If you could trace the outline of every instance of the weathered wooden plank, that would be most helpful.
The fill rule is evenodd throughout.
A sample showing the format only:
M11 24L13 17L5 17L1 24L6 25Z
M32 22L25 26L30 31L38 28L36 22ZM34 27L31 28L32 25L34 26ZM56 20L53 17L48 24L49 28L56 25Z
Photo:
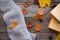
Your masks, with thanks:
M33 3L35 1L33 0L13 0L17 3L21 3L28 2Z
M57 34L58 33L37 33L36 32L37 36L36 40L57 40L55 39ZM3 40L10 40L8 36L7 35L9 34L5 33L0 33L0 39Z
M26 1L31 3L32 1L32 4L34 0L13 0L17 3L21 3L26 2ZM52 0L52 2L60 2L60 0Z
M44 10L45 12L44 15L42 16L43 21L41 22L37 20L34 20L33 17L32 13L36 13L37 10L38 10L39 8L37 8L34 6L32 7L32 9L31 9L31 7L27 8L27 10L29 10L30 12L28 12L28 16L25 16L25 21L28 22L30 21L32 22L32 28L31 29L29 29L29 31L34 33L39 33L37 34L38 35L37 40L49 40L49 38L48 37L50 37L51 35L53 35L53 37L54 39L53 40L55 40L55 35L52 34L56 34L56 32L52 30L48 29L48 24L50 19L49 12L50 11L50 8L49 7L44 8L43 9L41 8L41 10ZM0 16L0 38L1 40L9 40L8 36L7 36L7 29L6 29L7 27L4 21L3 21L2 16ZM39 24L42 26L42 28L40 32L37 32L34 30L34 25L37 23ZM33 8L34 10L32 10ZM30 15L32 15L31 17ZM33 7L34 7L34 8ZM35 9L36 8L36 9ZM32 11L31 11L32 10ZM30 13L31 13L31 14ZM6 32L6 33L5 32Z
M0 13L0 32L4 32L7 31L7 27L6 24L3 19L1 14L3 13Z
M9 40L9 38L7 33L2 33L1 40Z
M39 33L37 37L37 40L55 40L56 36L56 33Z

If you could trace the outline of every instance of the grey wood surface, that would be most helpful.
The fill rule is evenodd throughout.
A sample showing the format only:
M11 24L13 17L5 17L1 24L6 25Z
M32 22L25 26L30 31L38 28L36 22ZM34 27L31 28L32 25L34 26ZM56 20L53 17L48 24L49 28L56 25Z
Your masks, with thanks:
M57 32L53 30L49 29L48 30L48 26L50 19L49 13L51 9L50 7L41 8L37 8L39 7L35 5L32 5L28 7L27 10L28 11L27 15L23 15L25 16L25 22L27 22L31 21L32 23L32 28L27 30L31 31L30 32L38 34L37 35L37 39L35 40L50 40L50 38L48 37L52 37L52 39L51 40L55 40L55 39ZM6 30L7 27L4 21L3 20L2 16L0 14L0 40L9 40L8 34L7 33L7 28ZM37 10L44 10L45 13L44 14L41 18L44 20L41 22L39 20L35 20L34 21L33 16L36 14ZM40 32L35 31L34 26L36 23L40 24L42 28ZM19 5L21 8L22 10L23 6L23 5Z

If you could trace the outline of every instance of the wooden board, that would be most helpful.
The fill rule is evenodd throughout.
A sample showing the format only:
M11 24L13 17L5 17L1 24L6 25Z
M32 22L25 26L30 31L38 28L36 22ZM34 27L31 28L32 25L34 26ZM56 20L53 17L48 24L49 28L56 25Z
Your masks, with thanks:
M31 5L27 8L27 11L28 11L27 15L25 15L25 22L31 21L32 22L32 28L31 29L28 29L30 32L35 33L37 34L37 39L36 40L51 40L48 37L50 37L50 35L53 35L52 37L54 38L52 38L52 40L55 40L55 37L56 37L55 35L56 35L57 32L54 31L54 30L50 30L50 29L48 29L48 24L50 20L50 16L49 16L49 13L51 8L50 7L45 7L45 8L38 8L38 6L35 5ZM2 28L0 30L3 30L2 32L0 31L0 38L1 40L9 40L8 34L7 34L7 29L6 29L7 27L6 24L3 21L2 17L0 17L0 23L1 25L0 26L2 26ZM37 10L44 10L45 13L44 13L44 15L42 16L43 22L40 22L39 20L34 20L33 17L36 14ZM40 32L37 32L34 30L34 25L35 25L35 23L37 23L40 24L42 27L41 31ZM20 5L21 8L23 8L23 6ZM4 23L3 25L2 23ZM1 16L1 15L0 16ZM5 26L5 27L4 26ZM46 36L46 37L45 37ZM54 37L53 37L54 36Z

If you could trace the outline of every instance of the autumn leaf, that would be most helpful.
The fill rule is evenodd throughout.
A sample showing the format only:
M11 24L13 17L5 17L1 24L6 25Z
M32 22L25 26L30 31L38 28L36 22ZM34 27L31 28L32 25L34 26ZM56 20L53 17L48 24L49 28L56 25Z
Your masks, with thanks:
M27 28L31 28L32 25L31 22L27 22L26 24Z
M18 25L18 21L14 20L16 21L11 22L9 25L9 27L10 29L16 27L14 26Z
M44 13L44 11L42 10L38 10L38 13L41 17Z
M29 7L30 3L29 2L25 2L24 5L24 7Z
M40 31L41 30L41 26L39 24L35 24L35 29L36 31Z
M40 18L40 16L41 15L37 14L36 15L35 14L33 18L37 20L41 19Z
M23 7L22 12L24 15L27 14L27 10L24 8Z

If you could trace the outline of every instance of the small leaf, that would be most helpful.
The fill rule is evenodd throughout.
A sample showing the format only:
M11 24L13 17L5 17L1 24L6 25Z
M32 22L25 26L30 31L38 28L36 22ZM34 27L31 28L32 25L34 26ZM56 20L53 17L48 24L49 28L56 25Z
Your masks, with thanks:
M11 22L9 25L9 27L10 29L16 27L14 26L18 25L18 21L14 20L16 21Z
M24 15L27 14L27 10L24 8L23 7L22 12Z
M35 30L38 31L42 30L41 29L41 26L38 24L35 25Z
M40 18L40 16L41 15L37 14L36 15L35 14L33 18L37 20L41 19Z
M27 28L31 28L32 25L31 22L27 22L26 24Z
M38 13L41 17L44 13L44 11L42 10L38 10Z
M29 7L30 3L29 2L25 2L24 5L24 7Z

